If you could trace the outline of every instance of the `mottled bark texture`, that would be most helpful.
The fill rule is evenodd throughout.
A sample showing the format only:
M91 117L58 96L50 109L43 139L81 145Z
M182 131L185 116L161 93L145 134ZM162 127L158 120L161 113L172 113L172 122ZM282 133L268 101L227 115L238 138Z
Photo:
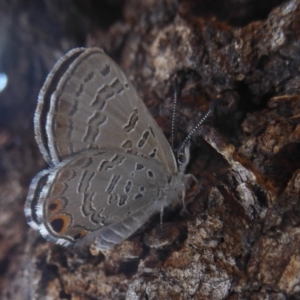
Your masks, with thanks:
M300 204L299 200L300 180L300 19L300 1L257 1L237 0L223 1L167 0L127 1L57 0L0 0L0 71L8 74L9 84L0 95L0 299L268 299L300 299ZM47 74L55 61L69 49L83 45L101 47L121 65L168 137L170 133L173 81L177 75L181 93L177 115L176 146L180 143L217 95L221 94L221 100L209 121L194 134L191 145L191 161L187 171L199 179L197 184L192 182L186 198L187 212L181 213L182 204L165 212L163 229L157 228L159 216L152 218L147 225L130 239L104 255L93 256L87 251L78 252L48 243L26 225L23 207L29 183L37 171L46 167L34 141L32 120L38 92Z

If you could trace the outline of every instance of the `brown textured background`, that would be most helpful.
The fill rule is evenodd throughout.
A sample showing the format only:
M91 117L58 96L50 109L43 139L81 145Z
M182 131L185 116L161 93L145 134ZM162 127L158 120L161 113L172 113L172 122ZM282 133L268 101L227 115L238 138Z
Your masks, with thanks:
M96 1L90 0L0 0L0 71L8 74L8 85L0 96L0 299L239 299L300 299L300 143L300 26L300 1L214 0L147 0L143 1L127 0ZM159 216L154 217L142 230L108 254L95 257L86 252L79 253L48 243L26 225L23 209L29 183L36 172L46 167L35 143L32 120L38 92L54 62L70 49L79 46L100 46L117 61L129 77L164 131L169 137L173 77L178 77L181 94L177 119L176 144L180 143L219 92L223 97L209 121L194 134L191 150L192 156L188 171L200 181L187 192L187 213L180 213L181 207L166 211L164 230L157 230ZM164 245L157 249L149 247L160 243Z

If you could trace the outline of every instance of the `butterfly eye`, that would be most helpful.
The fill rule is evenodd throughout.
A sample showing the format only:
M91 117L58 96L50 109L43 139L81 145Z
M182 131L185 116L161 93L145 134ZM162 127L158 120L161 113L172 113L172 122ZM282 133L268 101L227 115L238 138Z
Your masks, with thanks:
M185 165L186 164L187 160L185 153L178 153L177 158L178 164L183 165Z

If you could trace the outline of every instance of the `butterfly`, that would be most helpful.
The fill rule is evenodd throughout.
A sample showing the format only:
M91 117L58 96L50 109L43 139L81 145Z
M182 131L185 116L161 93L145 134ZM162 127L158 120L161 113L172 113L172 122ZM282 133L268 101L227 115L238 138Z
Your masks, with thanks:
M30 226L38 231L48 240L64 246L78 246L95 244L99 250L107 250L126 239L144 224L154 213L161 211L185 193L186 181L185 169L189 161L189 147L185 145L180 157L175 155L163 133L149 112L133 86L119 67L100 48L78 48L70 51L57 62L48 76L40 92L34 119L35 138L45 160L49 165L49 169L42 171L35 176L31 183L25 205L25 215Z

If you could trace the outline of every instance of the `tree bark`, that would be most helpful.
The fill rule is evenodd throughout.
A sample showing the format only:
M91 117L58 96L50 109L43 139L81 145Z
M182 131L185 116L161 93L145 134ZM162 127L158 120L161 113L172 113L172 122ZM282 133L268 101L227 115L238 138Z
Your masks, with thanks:
M125 1L59 0L5 1L0 2L0 71L8 76L8 85L0 94L0 299L292 299L298 299L300 295L300 204L299 200L300 182L300 1L245 1L241 0L219 1L171 0ZM175 145L178 147L216 97L220 99L211 117L193 135L191 146L191 159L187 172L195 176L198 182L192 182L186 196L186 212L180 202L165 211L163 228L159 228L159 216L155 216L139 231L130 238L107 253L94 256L88 251L75 251L49 243L26 225L23 208L30 181L35 174L46 166L35 143L32 122L38 92L55 61L70 49L79 46L99 46L116 61L128 76L167 137L170 135L174 77L178 79L180 94L176 120Z

